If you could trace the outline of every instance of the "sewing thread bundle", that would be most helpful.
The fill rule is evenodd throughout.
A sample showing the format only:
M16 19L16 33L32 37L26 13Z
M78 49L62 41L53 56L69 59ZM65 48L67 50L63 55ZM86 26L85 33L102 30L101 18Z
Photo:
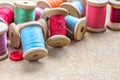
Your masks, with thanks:
M30 1L17 1L14 3L16 7L15 11L15 15L14 19L16 24L17 24L30 21L34 21L35 19L35 10L36 4L34 2Z
M67 31L67 36L73 39L75 39L75 40L81 40L82 38L86 37L86 28L88 27L86 26L86 18L81 18L81 19L72 16L74 16L68 15L65 17L66 23L67 24L67 27L70 31ZM71 32L70 32L71 31Z
M23 56L24 59L27 60L31 61L36 60L38 60L46 56L48 53L47 49L45 49L45 45L44 38L42 30L44 31L43 27L44 29L43 24L42 26L40 22L32 21L34 22L30 22L22 23L17 25L14 23L11 24L12 27L12 25L18 27L19 27L20 37L22 45L23 51L24 51Z
M86 17L87 27L88 25L87 30L90 32L102 32L106 30L105 27L106 13L106 5L108 1L106 0L101 0L97 1L93 0L87 0L87 6L86 13Z
M50 36L47 40L47 44L53 47L60 47L68 45L70 43L70 39L66 36L66 23L64 17L65 16L68 14L67 10L63 8L51 8L53 9L49 9L45 11L44 12L41 16L42 19L43 17L43 19L48 21L48 25L50 29Z
M108 20L107 25L108 28L112 30L116 30L119 31L120 29L120 13L119 15L120 11L120 1L116 0L109 0L109 2L111 6L110 20Z
M36 4L34 2L30 1L18 1L14 2L14 3L16 7L14 17L14 21L17 25L18 24L30 21L34 21L35 19L35 10ZM15 48L19 48L21 43L20 39L19 28L17 28L13 23L12 27L10 24L9 29L9 38L11 42L11 46Z
M85 5L81 2L77 0L75 0L71 2L66 2L61 4L60 7L64 8L68 10L70 15L80 18L78 17L81 17L81 14L82 16L85 10L84 6Z
M64 2L68 2L68 0L41 0L38 2L42 4L40 5L48 6L46 7L52 8L56 8L57 7Z
M7 24L6 24L2 22L0 22L0 60L2 60L6 58L8 54L7 47L7 41L6 32L8 29L8 28Z

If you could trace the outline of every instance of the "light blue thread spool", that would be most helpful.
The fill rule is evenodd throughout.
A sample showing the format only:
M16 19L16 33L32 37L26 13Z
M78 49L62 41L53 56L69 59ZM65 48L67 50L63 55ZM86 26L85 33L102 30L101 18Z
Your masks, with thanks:
M75 0L71 2L66 2L61 4L60 7L64 8L68 10L70 15L80 18L78 17L82 17L80 16L84 13L85 7L84 9L84 5L81 1L77 0Z
M70 15L67 15L65 18L67 26L67 28L70 30L67 30L67 36L73 39L77 40L81 40L83 37L86 31L86 23L85 18L82 18L80 19Z
M29 26L27 27L26 27L20 30L20 34L22 45L22 46L24 53L23 55L24 59L29 60L37 60L46 56L47 54L47 50L45 48L45 44L43 35L42 28L39 26Z

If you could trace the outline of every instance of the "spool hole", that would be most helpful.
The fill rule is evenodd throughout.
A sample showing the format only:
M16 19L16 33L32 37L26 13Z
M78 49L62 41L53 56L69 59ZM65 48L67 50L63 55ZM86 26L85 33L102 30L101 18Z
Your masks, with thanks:
M11 32L11 36L13 39L14 35L13 32Z
M32 56L34 57L38 57L40 55L36 54L34 55Z
M84 31L84 27L82 25L81 32L82 33Z
M23 2L24 4L28 4L28 2Z

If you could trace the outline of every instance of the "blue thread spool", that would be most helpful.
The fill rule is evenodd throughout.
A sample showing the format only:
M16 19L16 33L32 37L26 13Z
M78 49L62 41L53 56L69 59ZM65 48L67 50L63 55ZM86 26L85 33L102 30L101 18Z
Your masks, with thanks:
M67 30L67 36L73 39L77 40L81 40L84 36L86 33L86 28L87 28L86 24L86 20L87 19L83 18L80 19L70 15L67 15L65 18L67 26L67 27L70 31Z
M82 17L81 16L85 10L84 11L85 7L84 9L84 4L78 0L74 0L76 1L62 3L62 4L59 6L68 10L70 15L80 18L78 17Z
M21 23L22 27L20 29L20 35L22 44L23 52L24 52L23 55L24 59L31 61L40 59L46 56L48 53L47 49L45 49L45 44L43 34L41 25L38 24L40 23L36 24L32 24L34 23L30 24L26 23L25 25L25 22L23 26Z

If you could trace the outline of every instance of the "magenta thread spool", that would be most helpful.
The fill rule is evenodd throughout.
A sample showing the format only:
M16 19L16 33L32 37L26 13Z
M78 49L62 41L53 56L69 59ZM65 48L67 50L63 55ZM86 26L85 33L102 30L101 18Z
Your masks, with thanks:
M107 22L107 27L112 30L120 31L120 0L109 0L109 2L111 6L110 18Z
M106 4L109 2L106 0L87 0L86 16L87 27L87 31L92 32L103 32L107 29L105 27L106 13Z
M8 54L7 47L7 41L6 32L8 29L8 28L7 24L6 24L2 22L0 22L0 60L2 60L6 58Z

